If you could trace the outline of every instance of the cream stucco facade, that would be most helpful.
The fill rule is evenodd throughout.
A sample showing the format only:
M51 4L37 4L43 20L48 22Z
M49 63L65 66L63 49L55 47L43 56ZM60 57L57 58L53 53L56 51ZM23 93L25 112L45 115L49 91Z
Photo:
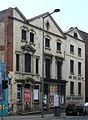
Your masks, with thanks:
M43 19L42 17L50 13L47 12L31 19L27 20L18 8L10 8L5 11L4 12L6 12L5 19L4 17L2 22L0 21L0 34L2 34L0 37L0 43L2 43L2 46L0 46L0 58L0 62L6 62L7 66L7 73L9 80L8 92L9 100L8 99L10 111L11 112L15 114L19 112L28 112L41 111L42 101L42 47L43 43L42 42L43 36L42 31L43 33ZM63 33L63 32L60 28L55 21L52 16L48 16L48 17L44 19L44 110L48 112L49 113L53 112L54 109L53 109L55 105L60 106L61 109L65 109L66 104L70 102L80 102L84 103L85 99L85 45L84 41L77 28L73 28L68 31L67 33ZM72 60L74 64L71 69L70 64L70 60ZM71 81L72 83L73 89L71 89L70 84L71 86ZM78 62L79 64L79 75L78 72ZM74 33L76 33L76 38L74 38ZM79 51L80 55L78 55L78 49L79 47ZM3 11L1 14L3 18L3 13ZM70 44L71 46L73 48L70 48ZM0 19L1 20L3 19L1 17ZM3 47L4 45L4 49L2 49ZM69 50L71 49L72 51Z
M65 58L65 62L64 66L65 64L64 68L65 67L64 71L64 75L66 79L66 81L68 81L67 85L66 86L66 102L67 104L71 102L82 103L84 104L85 102L85 42L78 29L79 28L71 28L66 34L67 39L66 40L66 47ZM71 65L70 61L73 61L73 71L71 71ZM71 89L74 92L72 93L71 94ZM75 84L71 86L71 83L73 84ZM72 88L71 88L72 86L74 87ZM78 65L79 64L81 65ZM79 71L81 72L78 72Z
M9 71L9 75L8 75L10 80L9 91L9 102L10 106L13 106L13 113L21 112L25 112L26 106L27 103L28 107L28 111L41 111L41 86L42 80L41 82L42 72L42 36L42 16L43 16L50 13L46 13L36 17L27 21L26 21L24 17L20 15L18 9L13 9L13 54L13 71ZM62 64L63 64L64 58L65 46L66 38L63 32L62 31L51 16L50 16L46 18L44 22L44 30L45 28L44 37L44 86L45 84L48 88L47 87L47 93L44 93L44 94L47 98L46 103L47 101L46 108L45 108L49 113L53 111L51 110L54 106L55 105L52 106L51 107L49 102L51 98L50 97L50 92L51 87L53 88L51 89L56 89L56 93L54 93L58 95L58 101L59 99L59 95L58 91L59 91L61 85L64 86L63 101L63 107L65 103L65 84L66 86L65 79L64 81L61 77L60 82L61 80L60 84L57 77L57 61L58 61ZM31 57L31 72L25 72L25 54L32 56ZM50 60L50 78L47 79L46 74L46 59ZM30 94L30 100L26 101L25 100L25 89L29 90ZM25 30L26 32L26 40L22 40L22 30ZM16 69L17 65L16 60L17 54L19 57L19 69L17 72ZM33 43L31 42L30 41L30 33L33 33L34 37L34 39ZM38 74L36 74L36 57L38 60ZM49 47L46 47L45 40L46 38L49 39ZM60 43L60 50L57 50L57 42ZM49 24L49 29L47 29L46 23L48 22ZM63 65L60 66L62 66L61 69L63 69ZM60 74L62 77L62 72ZM48 89L50 91L48 93ZM37 94L35 97L35 93ZM54 95L53 98L54 100ZM59 100L58 103L59 105ZM20 97L19 95L20 93Z

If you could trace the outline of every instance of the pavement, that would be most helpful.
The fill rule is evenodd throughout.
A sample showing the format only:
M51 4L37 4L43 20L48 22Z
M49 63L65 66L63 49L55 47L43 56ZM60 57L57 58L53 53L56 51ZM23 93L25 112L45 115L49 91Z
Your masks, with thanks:
M64 113L59 114L61 115L48 114L44 114L42 119L42 115L41 114L27 115L20 115L12 116L12 115L5 117L3 117L3 120L55 120L63 118L67 117L66 116L66 114ZM0 120L1 120L1 119L0 118Z

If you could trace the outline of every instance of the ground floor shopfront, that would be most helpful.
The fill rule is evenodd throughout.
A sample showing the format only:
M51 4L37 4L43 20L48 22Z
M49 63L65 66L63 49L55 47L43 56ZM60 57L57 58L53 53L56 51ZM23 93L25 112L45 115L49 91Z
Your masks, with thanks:
M20 112L28 112L37 111L41 111L41 91L40 93L41 89L40 91L41 87L39 86L41 86L40 82L37 81L37 82L33 79L27 78L25 82L21 82L21 85L18 81L17 84L17 113Z
M14 81L16 81L15 85L15 89L12 94L14 95L15 93L15 98L11 99L10 100L9 102L11 110L12 110L12 113L16 113L14 114L21 112L28 112L41 111L42 105L42 93L41 82L35 81L36 80L29 78L25 78L27 79L18 79ZM58 82L57 80L52 80L54 81L50 80L51 81L44 80L44 112L51 113L55 112L53 111L55 106L59 106L64 109L66 101L65 93L66 89L65 91L66 86L66 82L64 81L63 80Z
M54 107L60 107L60 109L64 110L65 109L66 101L65 103L66 99L65 94L66 88L65 90L66 86L66 82L62 80L60 81L54 80L50 80L50 81L46 79L45 80L44 84L45 82L44 87L44 110L49 113L53 113L54 111Z

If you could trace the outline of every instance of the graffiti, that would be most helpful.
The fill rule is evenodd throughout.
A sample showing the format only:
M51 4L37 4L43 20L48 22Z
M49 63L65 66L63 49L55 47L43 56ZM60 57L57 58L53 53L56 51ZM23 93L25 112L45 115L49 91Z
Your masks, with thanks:
M70 96L66 97L67 104L69 102L74 102L83 101L83 97L81 96Z

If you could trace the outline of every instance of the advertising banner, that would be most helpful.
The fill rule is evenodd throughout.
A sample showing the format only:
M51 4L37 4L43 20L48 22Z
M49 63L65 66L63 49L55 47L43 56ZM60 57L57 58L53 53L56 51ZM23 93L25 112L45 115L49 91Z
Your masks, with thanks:
M54 95L54 106L59 106L59 96L58 95Z
M24 89L24 101L26 102L30 102L30 89Z
M38 94L38 89L34 89L34 100L38 100L39 99Z
M54 104L57 105L58 105L57 101L58 103L58 97L57 99L58 93L58 86L54 85L50 85L50 107L54 107ZM56 102L57 103L55 103L55 102Z

